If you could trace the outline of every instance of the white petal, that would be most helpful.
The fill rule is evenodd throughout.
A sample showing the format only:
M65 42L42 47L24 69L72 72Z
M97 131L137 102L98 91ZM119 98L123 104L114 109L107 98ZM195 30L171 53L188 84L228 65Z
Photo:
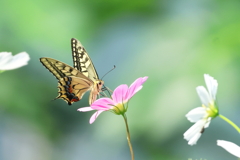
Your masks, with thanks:
M5 64L12 59L13 56L12 56L11 52L0 52L0 69L3 65L4 67L4 63Z
M13 56L9 54L9 52L4 52L5 54L8 53L8 54L4 56L1 56L0 59L1 57L0 61L1 59L0 65L1 63L0 68L0 70L8 70L15 69L21 67L25 65L27 65L27 63L30 59L29 55L25 52L22 52L18 54Z
M196 89L202 103L203 104L206 106L208 106L211 101L212 103L212 99L206 89L202 86L198 86Z
M190 111L186 114L187 119L191 122L196 122L201 119L203 119L206 115L207 113L205 108L201 107L196 107L198 108L195 108Z
M210 117L209 116L204 126L204 128L208 128L210 124L212 118Z
M211 119L202 119L197 122L191 127L182 135L184 135L184 139L185 139L190 142L188 142L189 145L193 145L196 144L201 135L203 131L203 129L207 128L208 127Z
M189 140L193 137L194 137L194 135L200 132L201 132L202 128L203 128L205 123L204 119L203 119L201 120L200 120L190 127L184 134L184 139Z
M231 142L222 140L217 140L217 145L220 146L226 150L233 155L239 158L240 158L240 147L237 145Z
M216 100L216 96L218 84L217 80L214 79L214 78L207 74L204 74L204 77L206 85L208 89L208 91L210 95L213 100Z
M105 112L103 111L96 111L91 117L89 121L90 124L92 124L102 112Z
M188 142L188 144L192 146L193 145L195 145L200 137L201 137L202 133L198 132L200 133L196 133Z
M76 111L85 112L86 112L94 110L95 109L93 109L90 107L83 107L81 108L80 108Z

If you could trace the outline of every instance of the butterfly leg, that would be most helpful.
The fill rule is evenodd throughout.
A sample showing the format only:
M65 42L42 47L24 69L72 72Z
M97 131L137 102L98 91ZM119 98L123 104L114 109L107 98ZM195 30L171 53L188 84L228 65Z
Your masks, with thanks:
M100 99L100 96L104 97L108 97L106 93L105 92L102 92L98 95Z
M103 84L104 88L103 86L102 91L107 91L109 96L111 96L111 93L113 93L113 91L109 89L109 88L104 85Z

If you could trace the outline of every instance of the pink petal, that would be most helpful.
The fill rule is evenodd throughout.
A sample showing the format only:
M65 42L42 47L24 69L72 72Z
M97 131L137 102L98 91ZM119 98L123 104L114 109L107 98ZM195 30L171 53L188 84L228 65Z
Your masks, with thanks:
M121 103L126 100L124 99L128 90L128 86L124 84L119 86L114 90L114 91L112 95L113 101L116 103L114 104Z
M103 111L98 111L94 113L91 117L89 123L92 124L96 119Z
M90 107L83 107L81 108L80 108L76 111L85 112L86 112L94 110L95 109L93 109Z
M145 81L149 78L146 76L142 78L142 84L146 82Z
M147 77L143 77L143 78L141 77L137 79L131 84L131 86L129 88L125 98L126 102L127 101L136 93L140 90L141 90L142 86L142 84L149 78Z
M92 103L91 108L95 110L106 111L112 108L114 104L113 100L109 98L101 98L97 100Z

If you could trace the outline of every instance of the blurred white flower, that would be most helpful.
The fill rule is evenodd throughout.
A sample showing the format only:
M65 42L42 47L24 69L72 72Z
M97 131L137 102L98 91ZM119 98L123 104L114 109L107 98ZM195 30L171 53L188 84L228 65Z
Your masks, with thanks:
M207 74L204 74L205 82L207 87L207 91L206 88L202 86L198 86L196 89L202 103L202 107L198 107L188 112L186 116L189 121L195 123L192 127L191 127L183 134L185 139L187 140L189 145L193 145L197 143L198 140L204 131L204 129L208 127L212 118L214 118L219 115L218 114L218 108L216 104L216 96L218 84L216 80L212 77Z
M11 52L0 52L0 70L10 70L15 69L21 67L25 65L27 65L27 63L30 59L29 55L25 52L22 52L13 56Z
M217 140L217 145L220 146L233 155L239 158L240 158L240 147L237 145L231 142L222 140Z

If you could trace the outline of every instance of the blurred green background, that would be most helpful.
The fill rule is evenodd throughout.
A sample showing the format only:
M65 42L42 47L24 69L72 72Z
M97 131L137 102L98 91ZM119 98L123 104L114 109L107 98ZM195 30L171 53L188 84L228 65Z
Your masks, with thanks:
M100 77L116 65L116 69L107 75L104 79L106 85L112 90L121 84L130 84L139 77L150 76L142 90L131 99L127 113L136 160L151 160L208 159L234 160L234 157L216 145L216 140L220 139L234 142L240 146L239 134L229 125L218 117L213 120L195 146L189 146L183 138L183 134L192 124L185 118L185 114L192 109L201 105L195 89L198 85L205 85L203 74L208 73L219 81L218 96L219 111L239 125L240 97L240 5L240 0L193 0L135 0L129 1L121 0L68 0L37 1L25 0L20 1L6 0L0 0L0 51L9 51L16 54L25 50L30 56L31 60L27 66L0 74L0 159L7 160L119 160L130 159L124 122L121 116L117 116L109 112L103 112L94 124L89 125L89 119L93 112L82 113L75 111L81 107L88 106L88 94L79 102L69 106L62 100L51 101L57 94L57 80L52 75L39 61L39 57L50 57L72 65L70 38L76 38L82 42L92 59Z

